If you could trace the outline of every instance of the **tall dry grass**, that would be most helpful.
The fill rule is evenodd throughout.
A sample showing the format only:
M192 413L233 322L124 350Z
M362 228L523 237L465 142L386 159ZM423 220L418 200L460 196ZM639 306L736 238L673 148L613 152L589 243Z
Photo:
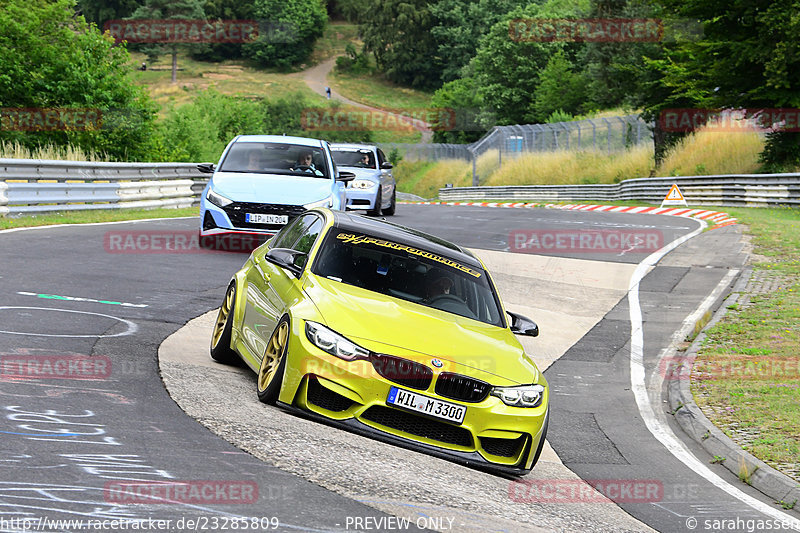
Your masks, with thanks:
M73 161L108 161L108 158L103 154L90 151L85 151L78 147L71 145L62 146L50 145L44 145L32 150L16 142L0 142L0 158L28 159L62 160Z
M658 168L654 168L652 145L644 145L619 153L560 151L523 154L515 157L504 155L501 165L497 151L488 152L479 158L477 168L481 185L552 185L606 183L615 183L623 180L651 176L706 175L740 173L756 173L760 171L759 156L764 147L764 136L754 132L724 132L701 130L680 141L667 155L664 161ZM428 164L409 191L428 198L436 196L438 189L449 183L459 186L472 185L472 168L469 162L448 160Z
M681 140L667 155L657 170L657 176L681 176L744 173L755 173L759 171L760 165L758 158L764 147L764 136L756 132L724 132L702 129Z
M453 159L439 160L436 164L429 167L424 170L414 186L413 193L426 198L432 198L438 196L438 190L446 186L446 184L451 183L456 187L470 186L472 184L471 173L471 163L463 160Z
M527 154L505 159L501 167L489 175L482 183L486 185L554 185L588 183L615 183L626 179L644 177L648 176L654 164L652 150L650 146L641 146L624 152L609 154L601 152L574 152L565 150Z

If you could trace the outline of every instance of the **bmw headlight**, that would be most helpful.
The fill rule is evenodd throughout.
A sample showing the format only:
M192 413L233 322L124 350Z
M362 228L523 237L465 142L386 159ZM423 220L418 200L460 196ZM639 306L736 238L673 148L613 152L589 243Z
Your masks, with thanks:
M344 337L320 324L310 321L306 321L306 334L308 339L316 346L326 352L346 360L350 361L358 359L366 359L369 355L369 351L355 344Z
M535 384L531 385L526 385L511 387L494 387L490 394L501 399L506 405L518 407L536 407L541 404L544 394L544 388L542 385Z
M310 209L318 207L330 207L333 205L332 200L330 196L322 200L302 205L306 209Z
M209 189L206 198L209 202L217 206L222 208L234 202L233 201L215 192L210 188Z
M369 180L363 179L357 179L350 182L350 187L354 189L360 189L364 190L372 188L378 185L374 182Z

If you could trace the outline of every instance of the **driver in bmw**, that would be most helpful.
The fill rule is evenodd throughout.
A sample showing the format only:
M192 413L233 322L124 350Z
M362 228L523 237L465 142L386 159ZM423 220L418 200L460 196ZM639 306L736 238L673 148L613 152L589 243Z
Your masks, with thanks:
M442 275L442 276L435 277L429 281L426 286L427 294L427 300L430 300L440 295L449 294L454 283L451 278Z

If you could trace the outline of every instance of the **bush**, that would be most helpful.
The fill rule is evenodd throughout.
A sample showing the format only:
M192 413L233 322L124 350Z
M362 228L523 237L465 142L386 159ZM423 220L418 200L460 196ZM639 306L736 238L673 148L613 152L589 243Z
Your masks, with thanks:
M545 120L546 123L554 123L574 121L574 117L561 109L557 109L551 113Z
M800 166L800 133L794 132L786 132L778 131L767 134L766 139L766 143L763 151L760 155L759 160L763 165L763 170L767 172L775 172L796 171Z
M4 0L0 15L0 49L14 52L0 54L0 106L30 117L32 110L66 111L70 110L87 111L102 120L73 125L63 124L54 127L45 125L37 131L21 127L4 127L0 132L0 141L17 142L29 148L50 144L59 146L74 145L86 151L104 152L114 160L149 159L154 149L155 107L142 89L134 85L130 78L129 55L124 47L116 46L113 40L102 35L94 25L87 24L82 16L75 16L75 2L71 0L56 0L48 2L30 2L23 0Z
M301 119L305 110L324 107L307 102L301 93L277 99L248 100L222 94L212 89L203 93L190 103L170 110L160 126L160 138L166 140L155 149L159 160L200 162L217 161L228 142L238 134L260 134L289 135L325 139L332 142L372 142L372 134L368 131L328 131L304 130Z
M336 70L343 72L351 73L356 75L369 73L373 70L369 63L369 58L367 54L363 52L358 52L354 45L351 43L347 43L344 56L339 56L336 60Z

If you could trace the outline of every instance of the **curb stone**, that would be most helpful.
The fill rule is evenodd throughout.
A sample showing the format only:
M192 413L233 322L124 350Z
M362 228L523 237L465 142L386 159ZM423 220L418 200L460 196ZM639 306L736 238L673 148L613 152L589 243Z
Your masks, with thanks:
M671 379L668 386L668 399L670 409L675 419L687 435L696 441L711 455L726 458L721 463L724 467L738 477L749 476L749 485L771 498L777 503L784 502L788 503L797 502L793 515L800 506L800 483L763 462L744 450L708 419L696 404L690 389L690 379ZM728 307L737 301L743 292L752 274L752 268L746 266L728 297L723 301L708 323L703 326L698 324L702 329L685 353L683 368L691 369L706 336L705 331L718 322L726 313Z
M449 201L428 200L424 201L404 201L398 203L414 203L420 205L474 206L479 207L520 208L539 208L620 213L676 216L701 219L711 223L711 229L737 224L737 220L724 212L702 209L661 207L649 206L623 206L588 204L560 204L529 202L496 202L474 201Z

